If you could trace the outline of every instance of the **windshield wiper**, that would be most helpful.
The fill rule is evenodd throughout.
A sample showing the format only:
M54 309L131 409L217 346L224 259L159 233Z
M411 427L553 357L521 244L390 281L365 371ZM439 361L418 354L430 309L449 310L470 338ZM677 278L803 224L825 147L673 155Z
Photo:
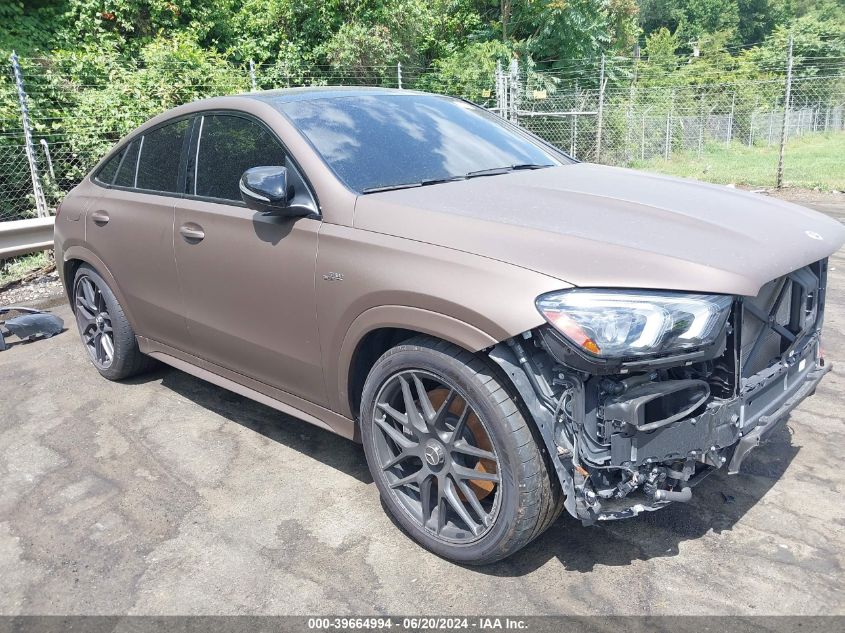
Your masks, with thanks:
M461 176L451 176L439 178L434 178L410 183L406 183L364 188L361 193L366 194L412 188L463 180L476 177L500 175L514 171L539 169L555 166L552 164L543 164L523 163L506 166L473 171Z
M423 186L421 182L415 182L413 183L407 183L365 188L361 190L361 194L366 194L411 188Z
M396 190L419 187L437 184L459 180L463 180L465 176L449 176L451 177L436 178L428 179L416 182L365 188L361 190L362 194L376 193L380 192Z
M539 169L554 166L551 164L542 164L524 163L522 164L516 164L508 166L499 167L480 170L470 172L465 175L465 178L469 178L499 175L514 171Z

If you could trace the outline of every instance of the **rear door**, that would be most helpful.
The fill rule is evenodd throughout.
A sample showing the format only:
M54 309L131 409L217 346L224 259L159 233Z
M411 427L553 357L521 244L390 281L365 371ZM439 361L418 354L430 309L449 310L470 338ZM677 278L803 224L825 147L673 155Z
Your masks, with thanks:
M127 309L139 334L181 349L185 346L187 336L182 299L179 291L173 244L173 227L176 199L181 196L181 168L186 157L192 120L184 118L154 128L137 137L101 169L93 180L109 189L93 203L86 215L86 239L89 246L105 263L116 280L128 304Z
M186 312L192 354L259 381L317 403L325 401L316 319L315 274L318 233L321 222L314 197L278 138L263 122L241 113L228 111L207 113L198 119L187 168L186 196L176 206L175 254ZM247 208L240 198L239 181L244 171L257 166L287 166L296 200L315 209L313 216L290 219L264 216Z

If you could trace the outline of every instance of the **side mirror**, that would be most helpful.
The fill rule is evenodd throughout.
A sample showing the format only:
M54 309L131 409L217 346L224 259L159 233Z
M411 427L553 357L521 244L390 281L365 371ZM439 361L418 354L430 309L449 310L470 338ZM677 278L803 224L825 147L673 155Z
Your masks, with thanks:
M288 212L289 203L287 169L283 166L261 166L246 170L240 179L239 186L242 199L249 208L264 214L280 216L293 215Z

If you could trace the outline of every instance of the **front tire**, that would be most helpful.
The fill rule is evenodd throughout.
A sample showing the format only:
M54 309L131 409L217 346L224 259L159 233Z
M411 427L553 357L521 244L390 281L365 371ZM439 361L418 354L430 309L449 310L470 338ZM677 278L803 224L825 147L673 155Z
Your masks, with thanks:
M361 409L361 433L368 465L388 511L404 530L430 551L459 563L488 564L509 556L538 536L556 519L562 508L562 497L556 477L550 477L546 460L506 380L498 377L493 367L475 355L446 342L421 335L387 351L374 365L364 385Z
M80 335L92 363L101 375L110 380L121 380L145 372L155 366L155 360L140 352L134 332L113 292L103 278L89 264L83 264L76 271L73 288L73 306Z

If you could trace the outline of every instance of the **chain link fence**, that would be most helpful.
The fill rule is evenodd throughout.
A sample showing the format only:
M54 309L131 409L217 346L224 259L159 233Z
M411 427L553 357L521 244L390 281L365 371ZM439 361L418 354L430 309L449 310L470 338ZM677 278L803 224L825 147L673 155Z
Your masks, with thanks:
M0 74L0 221L28 218L51 213L57 203L119 138L158 112L197 98L266 89L316 85L372 85L444 92L469 99L526 128L580 160L646 168L655 161L675 161L704 158L709 161L716 150L741 159L745 150L772 148L763 160L764 178L774 186L779 146L784 138L845 133L845 58L816 59L814 75L787 77L786 53L778 66L758 69L767 79L725 82L714 73L681 80L673 70L644 72L636 59L603 59L595 62L573 61L556 70L540 71L511 62L510 66L475 70L453 80L426 69L397 66L370 66L346 70L331 68L290 69L281 64L137 63L131 66L71 58L6 59L6 72ZM792 97L785 103L788 84Z
M845 109L845 75L832 77L797 79L792 82L793 97L786 119L783 104L784 82L779 80L712 85L632 87L612 90L582 89L550 94L545 90L530 90L523 93L513 120L582 160L624 165L655 158L669 160L676 151L700 155L711 145L775 146L779 144L785 123L788 138L798 138L808 134L842 132ZM599 134L601 124L601 146L597 141ZM603 117L599 118L600 103Z

